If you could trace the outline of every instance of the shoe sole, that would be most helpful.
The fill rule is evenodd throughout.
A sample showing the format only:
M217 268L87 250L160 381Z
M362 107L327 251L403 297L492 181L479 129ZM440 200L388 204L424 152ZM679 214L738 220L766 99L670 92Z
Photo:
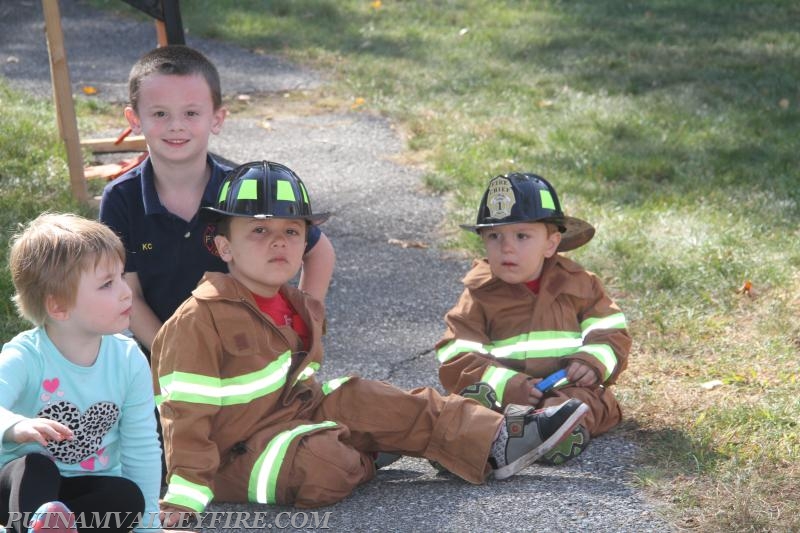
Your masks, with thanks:
M552 450L546 453L536 461L540 464L548 466L560 466L568 462L582 454L588 446L591 438L587 430L584 427L581 436L582 442L576 445L573 438L576 434L577 429L582 426L579 424L574 428L572 433L566 438L555 446ZM569 449L567 453L560 453L560 447L565 443L569 443Z
M511 463L494 471L494 478L500 480L507 479L533 463L538 459L551 450L569 435L588 411L589 407L585 404L581 404L570 416L565 423L561 425L555 433L538 447L532 450Z

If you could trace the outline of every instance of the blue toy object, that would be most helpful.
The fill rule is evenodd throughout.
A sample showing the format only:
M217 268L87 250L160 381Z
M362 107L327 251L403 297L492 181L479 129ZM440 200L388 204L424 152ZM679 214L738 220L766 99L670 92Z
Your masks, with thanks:
M545 378L541 381L536 384L535 387L538 390L542 392L546 392L551 389L557 382L567 377L566 369L562 369Z

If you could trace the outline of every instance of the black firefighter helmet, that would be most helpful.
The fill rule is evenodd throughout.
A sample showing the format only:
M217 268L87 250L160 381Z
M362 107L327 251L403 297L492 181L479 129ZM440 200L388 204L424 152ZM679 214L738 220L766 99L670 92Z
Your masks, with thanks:
M511 173L493 178L485 191L480 204L476 225L460 225L464 229L478 232L483 228L517 223L534 222L550 223L557 226L563 237L557 251L567 251L580 247L591 240L595 232L594 227L587 222L577 218L564 215L554 187L542 177L531 173Z
M230 171L221 185L217 200L213 207L203 207L201 213L206 221L216 221L225 216L249 217L262 219L278 218L303 219L313 224L319 224L328 219L330 213L313 214L308 194L305 186L298 176L290 169L282 164L266 161L258 161L243 164Z

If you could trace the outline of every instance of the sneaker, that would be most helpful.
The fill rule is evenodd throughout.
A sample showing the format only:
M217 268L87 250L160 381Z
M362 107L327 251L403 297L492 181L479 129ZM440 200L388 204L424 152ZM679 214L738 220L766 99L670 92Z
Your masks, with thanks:
M505 425L501 427L501 433L494 443L491 457L496 463L494 474L495 479L505 479L517 473L551 450L570 435L572 431L590 408L578 399L571 399L560 405L537 410L532 407L512 404L507 406L505 412Z
M386 452L373 452L373 457L375 469L380 469L386 467L402 458L402 455L394 453Z
M58 501L52 501L41 505L34 513L31 518L28 531L30 533L78 533L76 526L76 521L74 513L64 504Z
M568 437L536 461L541 464L552 466L560 465L580 455L588 445L590 438L590 434L583 425L578 424L568 436Z
M497 401L497 396L493 387L485 382L477 382L464 388L459 394L461 396L476 401L488 409L499 410L499 404Z
M437 475L446 474L450 474L450 471L437 461L432 460L428 460L429 465L437 472Z

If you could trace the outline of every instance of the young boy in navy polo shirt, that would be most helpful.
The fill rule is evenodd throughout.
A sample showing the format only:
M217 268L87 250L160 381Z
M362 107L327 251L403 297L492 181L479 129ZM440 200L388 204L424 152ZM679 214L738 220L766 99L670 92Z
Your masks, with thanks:
M153 50L142 57L132 68L129 79L130 104L124 111L133 133L144 135L150 155L141 164L105 187L100 207L100 219L119 234L127 251L126 278L133 292L133 310L130 328L137 340L149 350L158 329L190 294L206 271L227 271L213 244L214 226L201 221L198 216L200 207L212 204L229 167L218 162L208 152L209 136L220 132L226 115L222 102L219 75L213 64L199 52L186 46L170 45ZM309 233L299 287L323 303L334 268L335 254L329 239L315 227Z

